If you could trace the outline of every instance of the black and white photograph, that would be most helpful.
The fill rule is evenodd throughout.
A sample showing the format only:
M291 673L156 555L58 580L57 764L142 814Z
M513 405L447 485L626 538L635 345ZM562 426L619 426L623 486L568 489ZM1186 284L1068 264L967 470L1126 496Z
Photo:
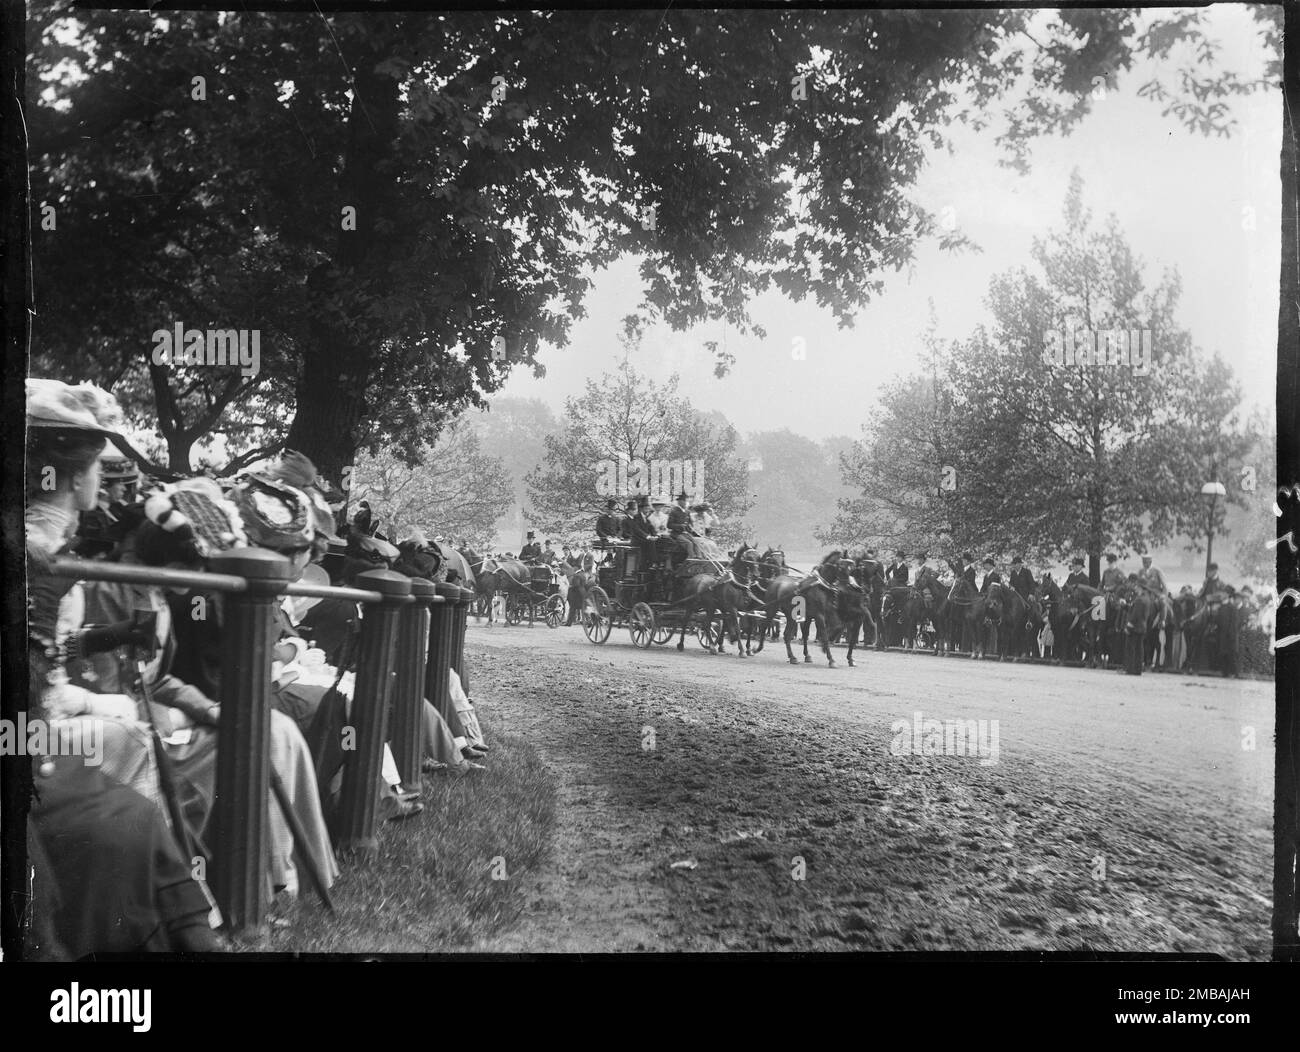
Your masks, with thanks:
M549 9L332 3L113 7L32 0L8 6L5 190L6 351L14 444L6 503L5 776L6 960L53 961L189 956L798 954L1152 957L1244 963L1296 959L1294 708L1274 699L1300 601L1289 523L1300 497L1277 452L1295 443L1297 74L1283 48L1297 9L1244 3L1149 8L689 6ZM1231 986L1208 1001L1135 992L1127 1008L1158 1022L1249 1024L1251 1008ZM92 1021L76 991L50 1009L52 1021Z

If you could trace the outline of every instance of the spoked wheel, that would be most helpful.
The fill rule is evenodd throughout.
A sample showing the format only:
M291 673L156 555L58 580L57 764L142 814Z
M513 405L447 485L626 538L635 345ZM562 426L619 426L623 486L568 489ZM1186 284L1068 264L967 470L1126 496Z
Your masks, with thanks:
M656 631L656 621L654 612L650 606L644 602L638 602L633 606L629 615L628 626L632 642L636 647L648 650Z
M523 615L522 605L514 595L506 597L505 620L508 625L516 626L521 623Z
M720 629L715 629L713 623L711 621L696 624L696 637L701 647L711 650L718 646L720 639Z
M558 594L549 597L545 605L545 620L548 627L556 628L563 624L567 616L567 607L565 599Z
M652 642L657 645L664 645L671 641L675 633L675 628L671 625L665 624L662 619L656 618L656 622L652 636Z
M603 644L608 638L612 628L609 599L603 589L596 585L589 591L582 613L582 625L585 634L590 641L596 644Z

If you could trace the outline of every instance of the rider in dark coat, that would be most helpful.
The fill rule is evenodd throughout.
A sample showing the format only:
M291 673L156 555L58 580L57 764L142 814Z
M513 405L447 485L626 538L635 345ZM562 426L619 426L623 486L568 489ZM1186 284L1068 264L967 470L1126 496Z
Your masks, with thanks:
M1012 570L1009 582L1012 588L1023 597L1027 599L1034 590L1035 584L1032 573L1024 567L1022 557L1017 556L1012 559Z
M1105 556L1109 565L1102 575L1101 583L1103 592L1111 593L1125 584L1125 574L1117 564L1117 557L1113 552Z
M519 554L519 561L526 563L532 563L537 562L541 559L542 553L540 546L535 542L535 535L533 531L527 532L527 543L524 545Z
M909 569L906 562L906 554L900 550L896 555L896 562L888 569L888 583L890 587L906 587L909 581Z
M1210 563L1207 577L1197 597L1212 603L1220 602L1232 595L1230 587L1218 576L1218 563Z
M1090 586L1090 580L1088 574L1083 570L1084 560L1080 557L1075 557L1071 562L1071 571L1065 581L1064 586L1068 587L1075 584L1086 586Z
M980 588L981 595L986 595L993 584L999 584L1003 582L1000 573L995 569L996 563L992 557L988 557L983 560L983 565L985 568L985 575Z

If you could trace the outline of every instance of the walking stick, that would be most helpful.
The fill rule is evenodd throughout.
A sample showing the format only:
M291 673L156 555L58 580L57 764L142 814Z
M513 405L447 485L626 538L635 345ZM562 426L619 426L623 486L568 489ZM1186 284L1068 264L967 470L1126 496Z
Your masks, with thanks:
M153 717L151 694L145 673L145 661L137 645L132 647L135 660L136 674L142 700L140 704L145 714L159 775L159 784L177 843L183 855L192 862L199 857L207 858L210 854L205 845L201 845L185 820L175 787L174 771ZM210 919L216 922L211 927L220 927L222 920L219 907L205 879L191 872L191 876L199 886L210 906Z
M152 709L152 695L145 676L145 662L137 655L136 662L137 672L158 764L160 785L182 850L194 857L198 847L190 840L193 835L183 817L175 789L170 758L167 754L153 718ZM270 784L296 844L301 846L299 853L314 889L329 912L334 913L334 907L317 861L298 817L292 808L285 788L278 772L272 765L270 769ZM199 881L215 910L216 904L204 882ZM202 853L206 858L210 853L205 849Z

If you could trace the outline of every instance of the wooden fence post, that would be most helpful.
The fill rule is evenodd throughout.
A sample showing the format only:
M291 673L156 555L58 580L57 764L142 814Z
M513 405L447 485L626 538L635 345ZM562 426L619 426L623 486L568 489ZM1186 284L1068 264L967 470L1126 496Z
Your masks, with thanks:
M345 766L340 807L339 851L367 854L377 850L376 816L384 744L387 736L388 710L396 678L395 657L400 599L411 594L411 579L390 570L375 570L356 575L356 588L378 592L385 597L383 602L366 606L362 620L355 689L350 715L352 753Z
M215 554L208 560L212 572L240 576L248 580L248 591L225 595L221 638L222 642L219 734L216 761L211 886L228 930L235 932L260 929L265 923L269 853L268 800L270 773L271 649L276 598L289 581L291 567L287 557L258 548L241 548Z
M440 582L434 586L441 601L433 605L431 612L431 636L425 682L426 697L444 719L450 721L450 707L449 673L452 652L454 608L459 599L460 589L457 585Z
M472 589L461 588L459 601L455 603L453 615L453 630L450 661L460 680L462 689L468 698L470 691L468 671L464 659L464 643L467 625L468 613L475 594Z
M397 656L398 675L393 706L393 723L390 737L391 745L403 785L408 790L419 791L422 781L424 693L425 673L430 642L430 605L436 597L433 583L417 577L411 581L411 593L417 600L401 610L399 617Z

